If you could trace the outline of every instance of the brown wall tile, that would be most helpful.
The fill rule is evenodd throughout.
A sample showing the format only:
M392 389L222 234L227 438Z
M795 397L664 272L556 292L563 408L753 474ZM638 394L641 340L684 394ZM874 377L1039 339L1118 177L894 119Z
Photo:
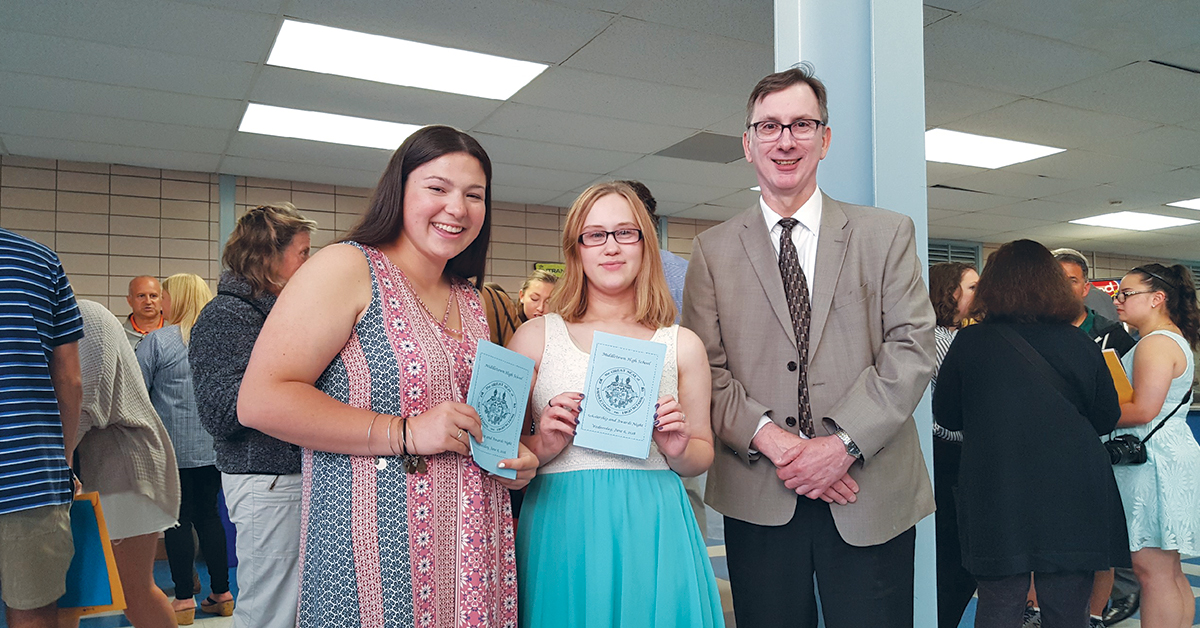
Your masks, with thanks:
M145 197L151 197L157 199L161 197L161 180L157 178L150 178L113 175L110 180L111 193L119 195Z
M157 196L153 198L120 196L110 196L110 214L117 215L137 216L158 218L161 214L161 201Z
M162 199L171 199L200 201L209 202L209 187L207 183L203 183L186 181L177 181L164 179L162 182Z
M109 216L101 214L92 214L56 212L56 230L60 232L67 232L101 234L109 234Z
M81 193L76 192L58 191L56 195L56 210L61 211L88 213L102 213L107 214L109 210L109 195L105 194Z
M56 226L55 212L51 211L28 210L11 208L2 208L0 212L0 227L21 233L27 230L54 231Z
M46 190L0 187L0 207L8 208L31 209L54 211L56 207L56 191Z
M111 253L115 255L134 256L141 256L158 258L160 254L160 241L158 237L145 237L112 235L110 241Z
M164 258L161 262L161 272L164 277L168 277L175 274L184 273L189 273L198 275L204 278L210 278L210 268L208 260L189 260Z
M163 218L206 221L209 220L209 202L203 201L161 200L161 215Z
M53 248L57 251L73 253L82 253L105 254L109 252L109 235L62 233L57 233Z
M57 162L52 159L46 159L13 155L3 155L3 165L21 166L24 167L50 169L52 170L57 168Z
M137 276L147 275L160 278L160 260L156 257L137 257L113 255L109 257L110 275L115 278L122 278L127 282Z
M19 167L5 165L0 170L0 185L8 187L16 187L46 189L56 189L56 173L52 170Z
M154 237L160 237L160 219L154 218L119 216L110 216L110 232L115 235Z
M108 174L110 166L106 164L87 162L78 162L59 160L56 167L60 171L68 171L88 173Z
M173 238L206 240L210 238L209 221L195 221L164 219L161 222L161 234L163 238Z
M161 170L149 168L130 166L117 164L113 164L110 169L111 175L119 175L156 178L161 178Z
M82 273L108 275L110 267L110 256L102 254L65 253L59 251L58 255L65 270L69 275L75 273L84 274Z
M60 170L57 174L57 190L97 193L105 194L109 193L109 175L64 171Z

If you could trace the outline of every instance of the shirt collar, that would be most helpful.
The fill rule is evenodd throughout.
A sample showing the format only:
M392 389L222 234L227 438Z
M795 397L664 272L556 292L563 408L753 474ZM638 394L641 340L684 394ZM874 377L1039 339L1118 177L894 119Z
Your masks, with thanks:
M823 208L823 194L818 186L809 199L791 216L800 222L810 233L817 234L819 229ZM778 222L784 218L766 204L765 200L760 194L760 208L769 231L773 230Z

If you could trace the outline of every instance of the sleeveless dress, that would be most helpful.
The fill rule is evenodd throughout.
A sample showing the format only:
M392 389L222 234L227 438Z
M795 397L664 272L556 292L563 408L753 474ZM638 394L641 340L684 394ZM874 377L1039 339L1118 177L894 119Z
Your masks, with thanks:
M304 449L301 456L303 478L300 597L298 627L512 627L516 625L516 582L511 511L507 489L483 473L471 459L451 452L426 457L428 472L406 475L401 458L354 456ZM340 353L316 382L316 388L349 405L398 416L413 417L444 401L465 401L477 340L488 337L486 318L474 289L463 280L452 281L452 293L462 317L462 340L456 339L428 314L403 273L380 250L352 243L367 255L372 281L371 302Z
M723 611L707 550L680 479L652 441L647 460L604 453L571 445L538 471L525 496L517 538L521 625L527 627L614 627L669 626L681 628L723 626ZM537 413L558 393L584 390L589 355L573 344L562 317L547 313L545 347L531 401ZM667 345L660 395L677 395L676 341L678 325L658 330L651 340Z
M1141 465L1120 465L1113 468L1125 511L1131 552L1147 547L1174 550L1189 556L1200 554L1200 447L1186 423L1187 406L1180 408L1146 444L1148 461ZM1173 339L1180 347L1187 359L1185 372L1172 380L1162 408L1153 420L1143 425L1115 430L1112 435L1133 434L1143 439L1156 425L1180 403L1193 381L1194 366L1191 348L1183 337L1173 332L1160 330L1147 335L1164 335ZM1140 349L1140 343L1125 355L1122 361L1126 371L1133 377L1134 354Z

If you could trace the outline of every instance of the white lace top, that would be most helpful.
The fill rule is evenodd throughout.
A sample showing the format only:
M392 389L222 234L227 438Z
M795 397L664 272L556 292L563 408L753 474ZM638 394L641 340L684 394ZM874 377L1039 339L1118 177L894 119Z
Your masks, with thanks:
M536 418L553 397L564 392L584 392L589 355L574 344L561 315L545 314L545 347L533 392L533 409ZM570 444L556 457L537 471L544 474L593 469L670 470L666 460L652 440L649 455L646 460L591 450ZM677 344L678 325L657 329L651 340L667 346L659 395L678 395Z

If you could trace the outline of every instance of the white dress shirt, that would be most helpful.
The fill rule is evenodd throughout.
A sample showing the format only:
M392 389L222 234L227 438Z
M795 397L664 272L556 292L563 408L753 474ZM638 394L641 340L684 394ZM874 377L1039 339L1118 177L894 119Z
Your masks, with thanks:
M815 277L815 269L818 238L823 206L821 191L818 187L810 197L791 217L800 222L791 231L792 241L796 248L800 265L805 277L811 302ZM783 228L777 223L784 218L769 207L760 195L760 206L777 259L780 253L780 241ZM762 415L754 436L767 424L772 422L767 415ZM750 448L750 453L757 453L756 449ZM802 439L807 437L801 432Z

